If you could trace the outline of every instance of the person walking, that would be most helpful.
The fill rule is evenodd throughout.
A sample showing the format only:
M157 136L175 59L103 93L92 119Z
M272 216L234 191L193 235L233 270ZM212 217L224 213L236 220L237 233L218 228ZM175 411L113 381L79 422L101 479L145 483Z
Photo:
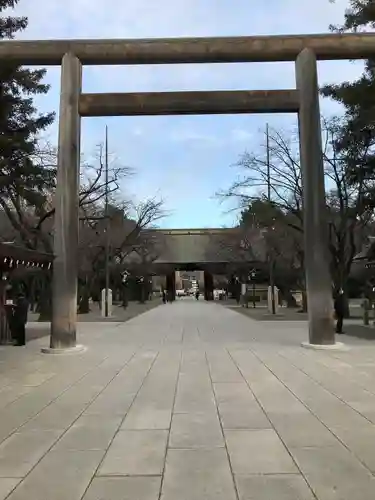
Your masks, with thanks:
M167 298L165 289L162 289L162 300L163 304L166 304Z
M195 293L195 296L196 300L199 300L200 291L198 289Z
M336 295L334 302L334 308L336 319L336 333L339 334L343 334L343 322L345 309L344 294L342 289L340 289Z

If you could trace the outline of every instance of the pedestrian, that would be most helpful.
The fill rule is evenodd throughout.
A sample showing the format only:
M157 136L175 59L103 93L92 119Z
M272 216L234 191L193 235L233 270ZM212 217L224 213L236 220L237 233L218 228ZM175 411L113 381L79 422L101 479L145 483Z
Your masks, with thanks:
M337 293L334 302L334 308L336 319L336 333L339 334L343 334L343 323L345 306L344 295L342 288Z
M166 293L165 289L162 289L162 299L163 305L164 303L165 305L167 300Z
M24 346L26 343L26 331L25 329L27 322L29 303L24 294L20 293L18 296L14 309L13 316L13 333L16 346Z
M196 290L195 296L196 300L199 300L199 296L200 294L199 290Z

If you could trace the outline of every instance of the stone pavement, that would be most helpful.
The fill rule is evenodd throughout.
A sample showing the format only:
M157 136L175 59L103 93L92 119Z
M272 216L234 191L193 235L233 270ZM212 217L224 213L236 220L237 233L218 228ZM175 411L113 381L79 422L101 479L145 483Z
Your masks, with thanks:
M31 341L26 348L0 347L0 499L23 500L304 500L373 500L375 496L375 346L355 339L348 352L318 352L302 349L298 344L308 336L304 322L257 322L216 304L184 299L173 304L163 305L125 323L80 323L78 340L88 346L86 353L61 357L41 354L40 347L46 345L47 338Z
M162 299L154 298L154 299L143 304L134 301L130 301L126 309L118 305L114 305L112 316L106 319L102 318L100 310L96 303L91 304L91 311L87 314L78 314L78 322L93 322L97 323L99 322L108 323L113 322L118 323L127 321L151 309L160 305ZM28 322L26 330L26 337L27 341L34 340L49 335L50 331L50 322L39 322L39 314L29 312L28 317Z

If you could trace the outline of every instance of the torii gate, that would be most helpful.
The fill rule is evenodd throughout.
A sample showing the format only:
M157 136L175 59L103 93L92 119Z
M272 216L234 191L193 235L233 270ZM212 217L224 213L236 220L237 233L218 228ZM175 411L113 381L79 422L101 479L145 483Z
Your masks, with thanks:
M58 165L55 214L53 293L53 310L50 347L51 352L64 352L77 349L76 340L77 253L78 249L78 199L80 156L80 116L109 116L260 113L298 112L299 118L300 144L303 185L304 227L306 263L306 276L309 318L309 346L322 347L335 347L335 341L332 316L332 299L327 246L327 224L325 218L325 199L317 69L317 60L364 59L373 58L375 54L375 33L345 34L204 38L143 39L133 40L86 40L0 41L0 61L14 64L46 66L62 65L58 151ZM296 88L288 90L261 90L245 91L82 94L82 65L107 65L267 62L274 61L296 61Z

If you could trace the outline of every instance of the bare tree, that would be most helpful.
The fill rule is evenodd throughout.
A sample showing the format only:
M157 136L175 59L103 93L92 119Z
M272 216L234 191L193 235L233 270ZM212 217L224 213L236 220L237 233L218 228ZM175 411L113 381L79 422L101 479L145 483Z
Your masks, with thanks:
M336 147L340 126L338 119L323 120L324 145L323 158L325 167L327 199L327 218L329 225L329 248L331 256L332 279L335 286L345 288L353 260L359 244L363 241L364 230L373 217L373 209L366 204L365 192L375 187L368 182L352 182L347 166L350 160L343 155ZM266 149L258 153L245 152L234 167L239 168L242 174L227 191L217 193L221 199L234 198L238 200L241 208L246 208L255 200L265 200L269 182L271 189L272 205L276 207L286 216L284 220L288 227L298 233L303 234L302 177L299 156L299 145L298 134L294 131L290 133L271 129L269 142L271 160L268 171ZM304 260L303 250L299 248L301 264ZM301 240L295 238L299 246Z
M216 250L216 259L225 261L232 264L232 266L244 268L255 261L260 262L264 261L265 257L265 248L263 235L259 229L253 225L243 224L239 224L239 226L231 229L221 235L212 235L210 247Z
M350 272L354 257L366 238L366 230L373 221L373 207L367 204L367 195L369 191L374 189L374 183L363 177L357 176L354 183L351 173L351 169L348 168L349 160L345 155L341 154L337 146L338 136L341 129L340 121L336 119L325 123L325 136L324 153L329 231L329 248L332 260L331 267L333 281L337 287L344 288Z
M1 186L0 205L4 216L6 217L16 233L16 240L28 248L36 249L37 231L35 225L40 216L39 210L44 206L49 194L55 188L56 165L53 151L48 143L39 143L31 157L25 159L25 170L29 175L25 178L25 172L17 170L10 170L4 159L4 165L1 169L1 178L5 182ZM43 249L48 250L48 238L42 238L43 242Z
M131 253L137 252L141 252L141 248L146 247L150 244L149 240L145 238L144 234L146 229L152 227L156 222L165 217L165 213L162 200L150 199L133 208L131 202L125 204L117 205L111 204L109 208L109 241L112 260L118 264L122 264ZM106 234L107 224L104 216L103 211L97 211L96 217L82 219L81 243L82 255L93 265L104 258L106 239Z
M128 225L128 231L126 231L121 235L115 250L115 256L123 261L130 253L144 247L155 246L155 242L146 237L146 234L144 230L154 228L156 223L167 216L167 213L164 209L164 201L161 199L152 198L137 205L131 204L129 205L128 216L132 223Z
M111 204L109 208L109 226L103 214L103 208L98 208L96 217L82 218L80 236L80 292L87 299L81 309L86 311L88 307L88 293L93 290L97 296L104 285L105 259L106 255L107 227L109 231L108 237L110 252L109 270L112 284L117 282L122 273L130 263L132 267L148 267L155 258L155 246L147 234L149 229L165 215L162 200L150 199L134 207L131 202L117 205Z
M271 189L271 197L273 204L286 212L295 216L295 220L291 221L292 227L299 231L303 231L302 196L302 183L299 159L298 138L294 132L292 134L270 129L269 142L270 164L268 169L266 146L262 146L259 153L245 151L233 166L241 172L237 179L227 190L216 193L223 201L227 198L234 198L238 200L240 209L247 209L250 203L257 200L267 200L266 194L269 184Z
M114 217L115 221L110 220L110 239L114 257L120 257L132 251L132 245L138 244L139 235L143 229L150 226L165 216L162 200L151 199L136 205L130 200L125 199L119 186L123 180L133 173L130 168L112 161L109 165L108 184L103 173L105 168L103 146L99 144L91 161L83 161L81 167L81 182L79 194L80 220L80 273L83 283L90 284L92 275L101 266L105 247L104 238L105 226L104 199L108 191L111 206L121 213L119 228L119 218ZM12 185L5 186L6 196L0 197L0 204L4 217L11 225L12 230L11 234L27 248L37 249L53 253L54 196L56 187L56 175L57 151L50 144L41 142L39 148L31 160L40 167L43 167L43 176L34 179L30 189L26 189L24 180L21 189L15 178ZM51 308L49 303L46 309ZM50 294L46 289L46 295ZM84 286L84 291L88 288Z
M40 147L30 160L38 167L38 172L42 171L38 178L33 178L33 184L28 188L24 187L24 180L21 187L16 178L12 183L5 187L7 196L0 198L0 205L15 230L19 235L23 244L28 248L39 249L52 253L53 237L54 197L56 186L57 151L47 142L41 142ZM111 163L109 170L109 179L107 184L104 178L103 145L99 145L92 162L83 162L81 166L81 184L79 194L80 218L95 218L107 189L112 199L120 190L120 182L132 172L128 167Z

